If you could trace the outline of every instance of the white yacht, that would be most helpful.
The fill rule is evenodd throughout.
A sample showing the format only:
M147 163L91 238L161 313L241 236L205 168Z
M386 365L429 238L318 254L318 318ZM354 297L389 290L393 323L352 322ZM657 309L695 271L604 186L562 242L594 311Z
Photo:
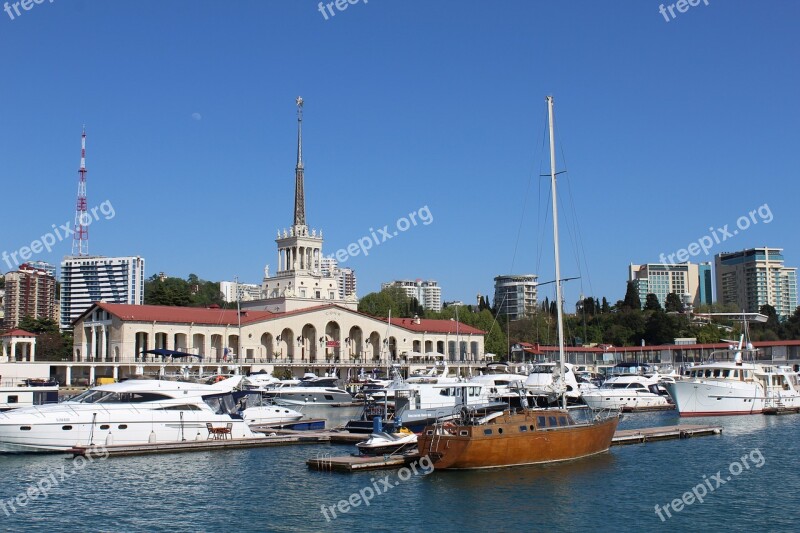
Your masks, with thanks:
M634 410L665 408L670 406L669 396L660 381L660 377L657 373L649 376L641 375L620 375L612 377L605 381L599 389L584 391L582 395L584 402L590 407L597 409L609 408L613 409Z
M665 384L675 403L680 416L699 416L753 414L758 414L769 408L800 408L800 385L797 374L787 367L730 361L699 364L690 368L687 379Z
M59 385L55 380L35 379L23 379L17 380L7 379L0 382L0 411L5 411L35 405L41 405L58 402L58 397Z
M268 398L278 405L284 406L327 405L337 406L354 403L354 398L350 393L338 386L338 378L334 376L330 377L318 377L312 374L307 374L298 382L282 382L259 390Z
M143 444L150 442L163 442L205 439L209 438L209 428L229 428L228 434L233 437L258 437L236 411L232 391L239 383L242 377L234 377L211 385L183 382L148 380L131 380L94 387L70 400L55 404L28 407L0 413L0 452L54 452L67 450L77 445Z

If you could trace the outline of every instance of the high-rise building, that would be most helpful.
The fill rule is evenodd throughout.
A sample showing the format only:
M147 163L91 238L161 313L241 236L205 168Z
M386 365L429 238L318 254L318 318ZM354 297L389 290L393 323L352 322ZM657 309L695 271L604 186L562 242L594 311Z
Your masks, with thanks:
M633 282L638 292L640 302L644 305L647 295L651 293L656 295L661 306L665 305L668 293L675 293L681 300L685 304L689 303L695 307L700 304L711 304L711 276L710 263L697 264L686 262L677 264L657 263L640 265L630 264L629 269L629 280Z
M732 253L720 253L715 258L716 289L718 302L724 304L735 304L745 312L758 312L764 304L774 307L779 317L784 318L791 316L797 307L797 267L785 267L781 248L758 247Z
M441 293L441 288L436 281L430 280L425 281L418 279L414 281L410 280L397 280L381 284L382 290L393 287L400 287L405 291L409 298L416 298L419 303L424 309L438 312L442 310Z
M502 275L494 278L495 287L494 300L494 306L498 313L506 316L511 320L516 320L534 313L537 305L537 275L530 274L528 275Z
M259 300L262 296L262 289L260 284L248 284L235 282L223 281L220 284L220 290L223 300L227 303L233 303L237 302Z
M17 271L7 273L5 277L4 319L3 323L5 328L10 329L17 328L21 319L25 317L56 320L57 316L56 299L56 279L46 271L32 267L28 264L22 264Z
M45 271L47 274L55 279L56 277L56 266L52 264L48 263L44 261L28 261L26 264L30 267L41 270Z
M144 301L145 259L137 257L68 256L61 262L61 294L60 303L61 317L60 321L62 329L70 329L73 321L95 302L143 305Z

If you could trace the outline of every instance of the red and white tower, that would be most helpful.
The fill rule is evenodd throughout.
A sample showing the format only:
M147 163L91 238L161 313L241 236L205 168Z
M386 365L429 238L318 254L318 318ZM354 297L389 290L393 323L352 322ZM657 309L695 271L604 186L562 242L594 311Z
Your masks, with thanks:
M72 251L72 256L87 256L89 251L88 246L88 227L90 220L87 210L86 181L85 151L86 145L86 135L84 127L81 139L81 155L79 173L79 180L77 198L77 204L74 225L74 229Z

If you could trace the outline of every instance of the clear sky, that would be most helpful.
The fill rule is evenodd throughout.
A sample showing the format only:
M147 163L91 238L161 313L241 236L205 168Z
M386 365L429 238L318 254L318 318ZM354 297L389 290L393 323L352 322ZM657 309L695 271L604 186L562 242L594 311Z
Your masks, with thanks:
M477 293L490 294L496 274L537 273L542 281L553 279L547 181L537 176L550 168L544 135L547 93L555 96L560 178L563 276L583 276L567 285L568 309L581 293L622 299L629 262L656 262L727 225L732 235L738 218L766 204L745 229L690 259L712 261L715 253L766 245L784 248L788 266L800 266L798 187L800 124L800 3L793 1L709 0L672 17L658 0L596 1L361 0L323 15L314 1L125 1L45 0L17 13L0 11L0 174L3 188L1 252L14 253L74 218L81 126L87 128L88 206L113 205L113 219L101 212L90 228L90 253L145 256L147 273L259 282L266 263L276 269L275 230L291 225L296 141L295 97L303 96L308 225L323 229L327 255L388 225L391 233L400 218L427 206L433 222L418 224L343 263L356 269L360 296L378 289L382 281L405 278L436 279L443 287L443 299L473 302ZM56 263L72 249L69 239L31 257Z

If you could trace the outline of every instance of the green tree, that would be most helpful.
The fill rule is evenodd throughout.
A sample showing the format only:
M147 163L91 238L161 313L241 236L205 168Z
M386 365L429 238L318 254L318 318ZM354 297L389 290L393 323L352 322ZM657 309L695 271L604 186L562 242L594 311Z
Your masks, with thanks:
M666 297L665 306L665 310L668 312L676 312L680 313L684 312L684 305L680 297L674 292L670 292Z
M602 299L601 309L601 313L609 313L610 311L610 306L605 296Z
M625 297L623 301L622 307L629 310L641 310L641 301L638 294L636 287L633 281L627 281L627 287Z
M647 293L646 298L644 309L646 311L661 311L662 308L657 296L653 293Z

